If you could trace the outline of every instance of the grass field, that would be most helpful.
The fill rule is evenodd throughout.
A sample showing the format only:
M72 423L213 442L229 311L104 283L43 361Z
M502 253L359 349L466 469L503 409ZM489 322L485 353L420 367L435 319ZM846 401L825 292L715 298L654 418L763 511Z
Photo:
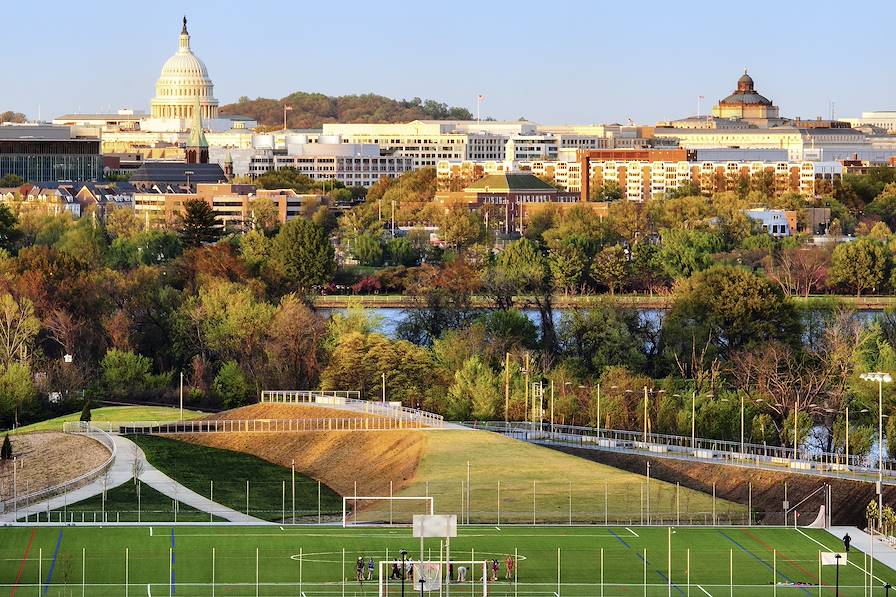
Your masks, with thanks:
M179 408L146 406L117 406L109 407L92 408L91 413L93 421L173 421L179 419L180 413ZM58 417L18 428L14 433L28 433L36 431L62 431L64 422L75 421L79 420L81 412L71 414ZM184 419L194 419L208 415L206 413L184 409Z
M196 445L156 436L139 435L128 437L140 446L151 464L183 485L205 496L210 496L213 482L215 501L236 510L245 512L247 503L246 488L249 480L249 514L267 520L281 520L285 486L290 512L292 497L292 485L291 470L271 463L248 454ZM318 496L322 514L341 513L342 499L328 487L297 473L295 478L297 516L318 514Z
M146 484L140 483L140 489L132 480L117 487L107 490L104 502L102 495L98 495L83 501L68 505L63 509L53 510L49 519L47 513L39 513L30 517L38 521L57 520L61 511L65 520L77 522L102 522L104 511L108 522L170 522L175 520L175 515L178 522L210 522L224 520L174 500Z
M376 580L359 584L355 579L355 558L394 559L402 548L418 559L420 546L407 528L261 527L208 526L73 527L7 528L0 530L0 591L23 595L116 595L209 595L260 596L377 595ZM501 564L499 581L489 583L489 595L649 596L797 596L834 595L835 567L823 566L819 579L819 551L837 551L842 547L838 539L821 530L750 528L679 528L672 534L664 527L487 527L463 527L451 544L452 560L498 559ZM863 554L854 550L840 570L840 597L865 596L866 562ZM883 595L882 582L896 580L896 573L880 564L874 565L874 595ZM482 594L481 585L453 583L451 592L457 596ZM516 571L510 580L505 580L504 560L516 556ZM436 558L440 542L429 539L425 549ZM399 584L393 581L389 595L400 595ZM672 549L670 569L667 546L670 537Z

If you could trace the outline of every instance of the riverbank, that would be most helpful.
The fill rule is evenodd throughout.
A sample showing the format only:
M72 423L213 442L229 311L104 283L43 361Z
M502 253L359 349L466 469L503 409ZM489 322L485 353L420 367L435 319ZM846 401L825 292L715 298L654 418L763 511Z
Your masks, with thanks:
M557 308L568 308L585 307L596 300L606 300L637 309L652 309L665 310L671 307L672 299L671 294L625 294L605 295L554 295L553 306ZM817 309L831 309L843 307L857 310L880 311L896 307L896 296L865 296L861 297L838 295L811 295L807 297L794 297L795 302L801 307ZM327 295L312 297L313 304L320 308L345 308L352 305L385 308L415 308L420 305L412 296L393 294L372 294L370 295ZM471 301L474 306L484 308L495 308L495 301L489 296L474 296ZM517 296L514 302L518 305L531 304L529 297Z

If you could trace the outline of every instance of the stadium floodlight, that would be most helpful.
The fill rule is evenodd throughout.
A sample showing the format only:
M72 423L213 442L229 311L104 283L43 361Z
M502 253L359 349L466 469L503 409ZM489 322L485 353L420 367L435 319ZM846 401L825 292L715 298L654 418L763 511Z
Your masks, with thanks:
M879 390L879 424L878 447L878 479L877 483L878 503L879 512L882 512L883 505L882 486L883 452L883 420L882 387L884 383L890 383L893 381L892 377L889 373L881 372L867 372L860 374L860 379L866 381L877 382Z

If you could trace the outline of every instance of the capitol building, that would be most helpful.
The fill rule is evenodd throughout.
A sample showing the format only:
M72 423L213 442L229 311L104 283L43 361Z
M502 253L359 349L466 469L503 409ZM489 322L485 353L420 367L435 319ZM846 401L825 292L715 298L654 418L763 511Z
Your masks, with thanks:
M191 130L195 128L194 113L198 105L201 126L210 144L221 147L242 148L251 147L253 129L258 123L249 118L231 115L223 116L219 115L219 103L214 94L214 85L206 65L193 51L186 18L184 16L176 52L164 62L151 100L149 114L124 108L115 113L65 114L54 119L53 124L96 129L102 141L102 153L140 153L147 159L175 159L183 156L183 148L189 141Z
M218 115L218 102L213 95L213 85L205 65L192 51L190 45L190 37L187 27L187 20L184 16L177 52L165 62L156 85L156 95L151 102L151 113L153 118L162 119L175 118L192 119L195 100L199 98L202 120L216 119Z

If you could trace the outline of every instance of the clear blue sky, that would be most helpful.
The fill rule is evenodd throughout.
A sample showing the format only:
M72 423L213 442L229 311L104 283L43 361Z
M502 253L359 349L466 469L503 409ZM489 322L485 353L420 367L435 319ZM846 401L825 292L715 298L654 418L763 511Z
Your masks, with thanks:
M162 63L176 50L181 16L187 13L193 48L208 66L218 100L225 104L243 95L279 98L295 90L340 94L372 92L396 98L424 97L474 109L476 93L484 93L483 116L514 119L523 116L544 123L624 122L629 117L642 124L696 113L696 96L704 95L703 111L732 90L745 65L756 81L757 90L776 102L785 116L828 116L830 101L835 101L837 116L856 116L863 110L896 109L893 28L896 5L892 0L846 3L838 1L750 0L742 2L553 0L417 2L389 0L210 1L84 2L45 0L10 4L3 36L7 84L0 88L0 110L13 109L35 117L40 106L43 118L74 111L89 112L127 107L147 110Z

